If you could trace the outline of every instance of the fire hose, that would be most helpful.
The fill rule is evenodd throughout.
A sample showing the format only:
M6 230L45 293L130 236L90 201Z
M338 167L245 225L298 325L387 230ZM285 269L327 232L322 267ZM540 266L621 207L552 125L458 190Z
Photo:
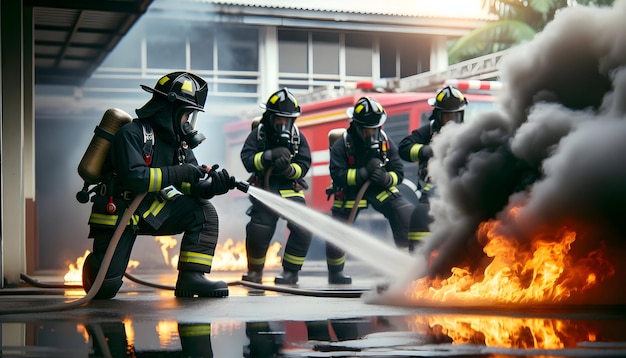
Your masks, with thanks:
M48 306L5 310L0 309L0 314L12 314L59 311L79 307L84 305L91 301L101 287L118 243L126 226L121 224L130 221L132 216L147 193L142 193L133 199L129 207L125 212L112 237L93 285L86 295L76 300ZM228 286L240 285L255 289L266 290L305 296L347 298L358 298L369 289L335 289L307 290L291 287L271 286L242 281L228 282ZM19 277L25 282L35 287L46 288L78 289L84 287L80 285L54 284L40 282L22 273ZM134 282L158 289L175 290L174 286L160 285L141 280L125 272L125 277ZM236 188L246 193L249 184L244 182L236 182ZM10 293L16 295L41 294L43 292L24 291ZM367 187L367 181L357 197L357 204ZM47 291L46 294L62 294L54 291Z
M111 240L104 255L102 263L91 288L86 295L76 300L52 305L45 307L37 307L4 309L0 309L0 314L34 313L35 312L47 312L63 310L78 307L86 304L94 297L101 287L103 283L114 253L127 223L131 220L132 216L147 193L139 193L133 200L130 205L124 213L120 221L115 230Z

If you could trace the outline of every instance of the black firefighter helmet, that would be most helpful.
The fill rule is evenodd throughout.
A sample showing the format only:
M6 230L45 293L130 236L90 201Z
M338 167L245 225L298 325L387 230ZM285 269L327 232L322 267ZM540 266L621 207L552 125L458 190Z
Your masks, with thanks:
M170 107L171 126L173 127L173 134L178 136L192 148L201 143L206 137L195 129L198 111L204 111L204 105L206 101L208 92L207 84L201 77L189 72L178 71L167 74L161 77L153 88L141 84L142 89L154 95L149 102L141 108L136 111L139 117L151 117L166 108ZM183 121L185 115L187 116L187 120Z
M464 119L464 111L468 103L468 102L464 95L456 88L448 85L439 91L434 98L430 98L428 102L434 109L433 114L431 117L431 127L434 132L438 132L446 123L451 122L462 123Z
M267 127L271 129L277 137L282 146L291 143L292 131L294 123L297 118L301 113L301 109L295 97L287 88L283 88L270 95L266 103L259 105L266 110L263 114L262 121Z
M351 119L351 125L353 125L356 132L366 145L372 149L377 149L380 145L380 131L387 118L386 112L382 105L375 99L371 97L362 97L355 103L354 107L350 107L346 111L347 116Z

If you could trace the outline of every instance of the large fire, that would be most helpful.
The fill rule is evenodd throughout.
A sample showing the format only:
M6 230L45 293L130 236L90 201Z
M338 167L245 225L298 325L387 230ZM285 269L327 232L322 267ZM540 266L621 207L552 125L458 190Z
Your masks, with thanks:
M605 248L601 247L591 252L584 258L575 259L571 254L572 245L576 239L577 233L565 227L560 228L550 235L540 234L533 236L529 243L522 245L516 238L503 235L503 220L491 220L481 224L477 232L479 241L483 243L483 252L492 260L482 273L471 272L468 268L453 267L452 274L446 279L432 279L427 277L414 281L407 290L407 294L413 301L452 302L468 304L480 302L528 304L551 303L563 302L574 293L585 291L614 274L614 268L605 258ZM519 208L514 208L507 213L513 220Z

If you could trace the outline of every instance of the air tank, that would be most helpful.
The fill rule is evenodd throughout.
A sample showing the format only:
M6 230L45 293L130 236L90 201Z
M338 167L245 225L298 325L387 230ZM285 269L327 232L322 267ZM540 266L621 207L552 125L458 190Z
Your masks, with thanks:
M85 182L86 185L96 184L101 180L102 170L104 162L108 154L114 135L122 126L132 121L131 116L123 110L115 108L110 108L104 114L101 121L94 131L94 135L87 149L82 158L78 167L78 173Z

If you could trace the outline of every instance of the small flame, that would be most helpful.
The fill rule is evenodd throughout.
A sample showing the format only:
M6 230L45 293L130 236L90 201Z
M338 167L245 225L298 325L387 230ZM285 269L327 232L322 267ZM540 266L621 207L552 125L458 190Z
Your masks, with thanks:
M212 271L235 271L247 269L247 260L245 242L241 241L235 243L232 238L228 238L223 244L217 244L214 255L212 267ZM174 255L170 258L169 251L177 246L177 239L171 236L159 236L154 239L161 244L161 249L166 263L176 270L178 262L179 255ZM265 267L270 268L281 267L281 258L279 254L282 246L279 242L274 242L268 249L266 256Z
M82 257L77 258L76 263L70 263L69 265L68 272L64 276L64 283L73 285L78 284L82 284L82 272L85 260L90 253L87 249ZM138 260L129 260L127 268L137 268L140 263Z
M164 321L159 321L156 327L156 331L159 338L160 348L165 348L169 346L172 342L174 337L178 337L178 324L176 321L166 320Z
M86 250L83 256L76 259L76 264L72 263L69 264L69 268L68 272L64 276L64 282L67 284L82 284L82 270L84 262L90 252L89 250Z
M504 303L552 303L565 301L572 293L587 290L614 274L614 268L604 257L604 246L591 252L584 258L576 260L570 256L571 245L576 239L576 233L564 227L556 230L550 235L543 233L534 236L528 245L522 245L514 238L502 235L503 221L491 220L481 224L478 230L479 240L484 243L483 252L493 259L481 275L470 272L468 268L453 267L452 274L446 279L437 279L423 278L413 282L406 294L415 301L430 300L435 302L468 301ZM517 212L517 207L508 212L512 219Z

